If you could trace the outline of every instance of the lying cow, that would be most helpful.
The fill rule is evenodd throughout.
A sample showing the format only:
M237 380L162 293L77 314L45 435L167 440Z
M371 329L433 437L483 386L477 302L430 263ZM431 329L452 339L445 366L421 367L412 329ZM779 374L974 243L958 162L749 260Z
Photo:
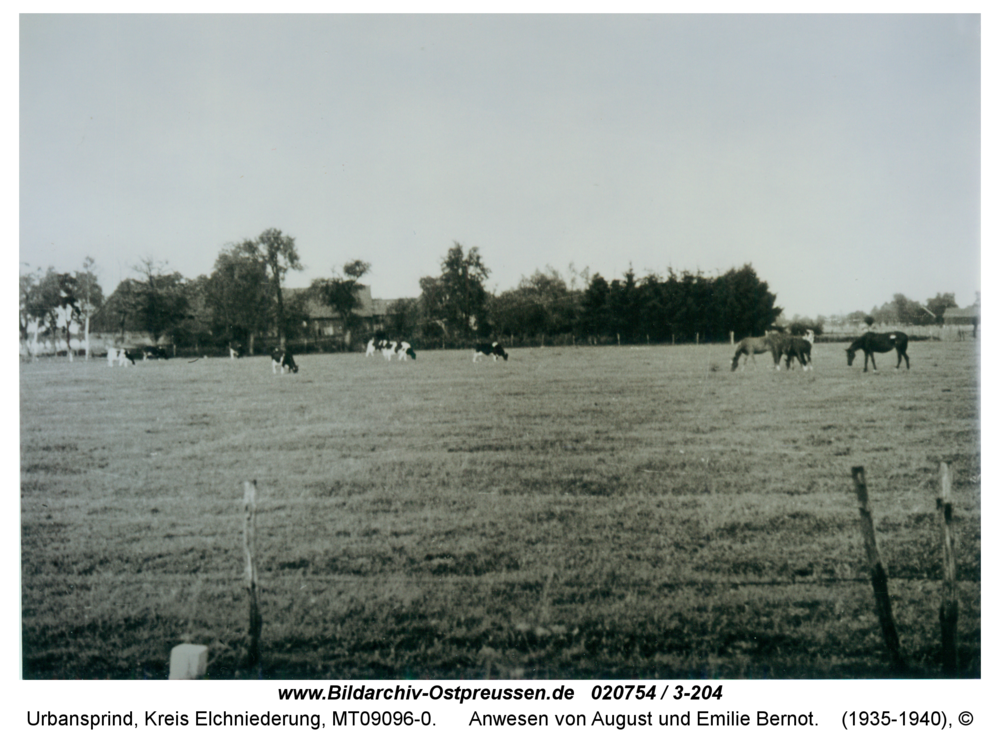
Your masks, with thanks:
M495 363L499 357L503 357L506 362L508 355L503 348L497 341L491 344L479 344L474 349L473 362L478 362L480 357L491 355Z
M272 372L277 374L279 367L283 375L286 371L286 367L291 373L297 373L299 369L291 353L276 347L272 352L271 356L272 362Z

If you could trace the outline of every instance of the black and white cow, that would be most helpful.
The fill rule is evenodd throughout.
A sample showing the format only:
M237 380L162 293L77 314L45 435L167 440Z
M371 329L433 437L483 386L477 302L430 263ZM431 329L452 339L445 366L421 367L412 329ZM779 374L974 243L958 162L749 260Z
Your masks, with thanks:
M494 363L501 356L506 362L508 355L503 348L498 342L492 342L492 344L478 344L474 349L473 362L478 362L480 357L488 355L492 356Z
M144 360L153 359L157 359L166 360L170 358L167 352L164 348L155 346L145 346L140 349Z
M410 344L404 341L394 343L393 350L398 359L405 362L408 357L414 360L416 359L416 355Z
M276 374L279 368L282 374L286 373L286 368L293 373L297 373L299 369L291 353L287 351L284 351L279 348L275 348L272 352L271 356L272 362L272 372Z

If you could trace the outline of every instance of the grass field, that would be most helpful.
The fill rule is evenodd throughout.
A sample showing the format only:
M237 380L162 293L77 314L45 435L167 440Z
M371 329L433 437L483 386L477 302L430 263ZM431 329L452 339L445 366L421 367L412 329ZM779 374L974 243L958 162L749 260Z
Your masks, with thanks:
M389 363L357 354L302 356L299 375L273 375L267 358L151 361L127 368L53 360L20 365L22 674L27 678L165 678L170 648L183 641L209 645L211 678L249 676L240 666L247 627L247 596L242 584L243 481L257 480L263 675L275 678L519 677L538 678L883 678L890 674L868 581L850 468L864 466L904 654L914 677L939 676L940 529L934 509L940 460L953 463L960 588L960 667L962 676L980 676L980 443L978 349L975 343L912 343L910 372L894 372L895 355L878 355L878 374L847 367L842 345L816 345L814 372L775 372L761 359L745 373L729 372L729 346L512 349L509 362L472 364L471 352L419 351L417 362Z

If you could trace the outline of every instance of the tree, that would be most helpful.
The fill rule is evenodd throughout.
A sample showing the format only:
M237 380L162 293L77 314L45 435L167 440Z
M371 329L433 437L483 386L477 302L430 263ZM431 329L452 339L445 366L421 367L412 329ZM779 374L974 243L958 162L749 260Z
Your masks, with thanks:
M328 279L322 278L313 281L310 289L322 302L336 312L341 319L344 345L349 346L352 332L360 325L360 318L355 312L359 305L358 290L362 286L359 280L370 271L370 263L355 259L343 264L343 275L338 274L334 268L334 276Z
M256 239L245 240L236 246L237 250L247 256L262 261L267 270L267 280L270 286L274 312L273 319L279 338L279 348L285 348L287 323L282 288L282 283L289 270L302 270L302 266L295 245L295 239L290 236L285 236L279 229L269 228L261 233Z
M610 318L608 304L610 289L608 282L603 278L601 274L597 273L591 279L588 287L584 292L581 304L580 327L583 335L590 337L599 337L610 333Z
M270 313L272 287L268 279L268 270L263 258L256 249L248 250L245 244L224 248L217 257L213 271L205 285L205 300L212 313L212 324L223 341L239 343L252 355L255 337L267 331Z
M385 331L391 338L400 339L412 339L419 326L419 301L414 299L404 299L395 300L388 308L385 325Z
M166 273L166 262L160 263L148 257L143 259L132 269L142 276L129 290L136 295L133 304L139 327L148 334L155 345L164 333L175 328L185 319L189 306L189 302L185 288L185 278L178 272Z
M769 291L768 283L759 279L752 265L748 263L738 270L733 268L715 280L714 302L718 318L716 332L726 335L732 330L737 338L748 336L761 336L769 326L773 325L783 309L775 307L776 295Z
M19 284L20 296L20 322L23 338L27 340L29 327L33 326L31 349L32 357L37 354L38 338L43 332L55 342L59 331L65 331L68 345L70 340L70 332L76 300L76 290L74 278L71 274L57 272L50 266L44 275L32 273L21 276ZM72 349L68 347L70 354L72 360Z
M276 310L276 324L279 330L279 347L285 349L285 312L281 286L282 281L289 270L299 270L303 268L296 250L294 237L284 236L280 230L272 228L263 232L257 239L258 244L263 252L270 274L274 295Z
M78 319L82 319L84 330L84 343L86 359L90 358L90 338L89 340L91 318L104 302L102 289L93 270L95 266L94 258L87 256L84 261L82 270L77 270L74 276L76 288L76 307Z
M485 282L490 273L482 260L477 247L473 247L466 254L461 244L456 241L442 261L441 267L439 304L442 317L460 338L470 338L476 330L479 321L485 317L488 294L485 288Z
M420 334L426 343L441 341L447 337L449 329L447 321L444 316L444 297L445 291L441 280L436 277L422 277L419 281L421 292L418 302L418 313Z
M958 306L955 300L954 293L938 293L935 297L927 300L926 306L929 311L934 314L936 322L940 324L943 323L944 313L949 308L957 308Z
M501 333L520 333L531 336L552 336L571 332L577 320L578 310L577 298L582 293L570 291L566 283L555 269L548 267L546 273L538 270L530 277L522 278L517 288L503 293L488 303L488 316Z

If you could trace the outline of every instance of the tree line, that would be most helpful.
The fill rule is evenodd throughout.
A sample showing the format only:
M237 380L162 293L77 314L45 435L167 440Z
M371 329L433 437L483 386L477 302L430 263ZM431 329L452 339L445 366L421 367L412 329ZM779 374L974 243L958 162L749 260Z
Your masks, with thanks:
M749 263L714 277L691 271L637 274L630 267L620 279L569 268L568 277L549 267L522 278L517 287L495 294L486 289L490 271L478 247L466 248L456 241L441 259L439 276L421 277L419 298L397 300L389 306L377 330L361 312L359 290L372 265L360 259L351 259L302 291L289 291L285 284L289 273L303 269L293 238L272 227L255 238L228 245L219 252L211 274L189 279L148 257L141 260L106 300L88 259L76 273L36 272L21 275L21 339L39 335L69 340L73 325L86 335L93 331L124 338L127 333L146 333L154 342L167 337L179 348L239 346L251 354L266 338L268 345L316 339L317 329L310 323L318 307L337 320L336 346L356 349L371 334L408 340L419 347L453 347L500 338L517 344L694 342L760 336L783 315L775 296ZM893 301L866 314L878 321L914 324L939 322L945 308L955 306L953 294L937 295L924 307L897 294ZM822 334L823 317L797 320L790 330L801 332L808 326Z

